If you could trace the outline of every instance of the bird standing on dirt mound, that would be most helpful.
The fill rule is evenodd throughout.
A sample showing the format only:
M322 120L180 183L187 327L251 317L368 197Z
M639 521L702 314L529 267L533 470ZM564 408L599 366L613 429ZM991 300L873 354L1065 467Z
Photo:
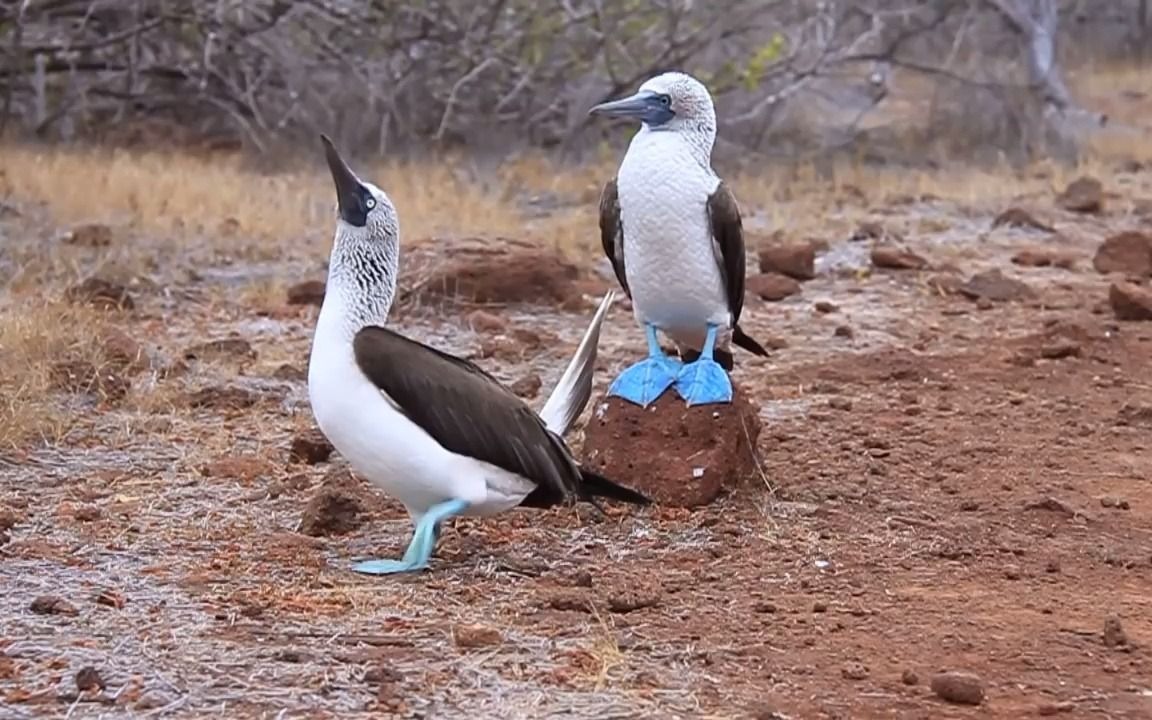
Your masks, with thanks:
M646 407L672 385L689 405L732 402L733 387L725 371L734 367L729 342L758 355L768 356L763 347L742 331L738 324L744 300L745 252L740 211L730 190L711 168L711 153L716 135L716 118L712 98L703 84L685 73L669 72L647 80L634 96L594 106L589 113L641 120L642 127L632 140L615 179L605 184L600 203L601 242L622 287L632 300L636 319L645 327L650 356L625 370L610 386L609 393ZM664 355L657 341L658 328L674 339L683 356L697 355L696 361L685 364Z
M539 415L491 376L473 364L404 337L383 327L395 294L399 260L398 215L386 194L374 185L357 179L326 136L321 136L338 197L338 217L325 297L313 339L308 378L310 405L320 429L357 472L404 504L416 527L403 559L360 562L353 569L370 575L403 572L426 568L438 537L441 522L452 515L492 515L517 506L541 508L604 497L645 505L647 498L578 465L561 438L588 403L601 324L615 293L607 293L562 377Z

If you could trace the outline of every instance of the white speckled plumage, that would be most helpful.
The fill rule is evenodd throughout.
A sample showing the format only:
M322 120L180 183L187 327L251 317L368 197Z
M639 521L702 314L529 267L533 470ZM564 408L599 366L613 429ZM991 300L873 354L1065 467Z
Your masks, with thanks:
M706 204L721 182L709 163L716 132L715 113L710 95L698 81L681 73L665 73L644 83L639 90L673 94L679 104L677 117L656 129L644 124L633 138L618 171L617 180L623 238L624 265L637 321L656 325L681 346L699 350L708 323L720 326L716 347L725 348L729 344L731 319L718 251L714 243Z
M415 523L432 507L451 499L467 501L466 515L481 516L498 513L519 505L537 486L535 482L490 463L450 451L406 415L363 371L357 360L353 342L362 328L385 325L395 293L399 259L399 222L388 196L374 185L359 180L376 201L363 228L338 218L324 301L318 318L309 361L308 388L312 411L321 430L337 450L362 477L403 503ZM562 437L586 403L591 389L591 374L600 327L614 297L610 292L601 304L578 349L540 414L549 429Z

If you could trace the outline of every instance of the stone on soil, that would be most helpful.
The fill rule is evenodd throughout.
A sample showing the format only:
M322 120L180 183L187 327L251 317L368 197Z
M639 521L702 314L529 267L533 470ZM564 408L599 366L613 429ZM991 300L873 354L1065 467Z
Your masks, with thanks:
M946 672L935 675L930 682L930 688L938 697L949 702L968 705L979 705L983 702L985 695L984 684L981 678L972 674L956 672Z
M1152 277L1152 236L1138 231L1126 231L1109 237L1099 246L1093 259L1093 266L1100 274L1121 273L1131 277Z
M758 465L755 446L761 428L757 408L748 398L746 391L734 380L733 403L689 407L671 388L645 409L616 397L603 396L594 403L592 416L585 429L584 463L601 474L647 495L657 503L685 508L710 504L723 491L732 489L755 474Z
M1109 292L1109 302L1117 319L1127 321L1152 321L1152 289L1132 283L1122 282L1112 283Z
M810 243L777 243L761 247L758 254L760 273L775 273L799 280L809 280L815 278L815 246Z
M1089 177L1080 177L1068 185L1064 191L1057 198L1058 205L1067 211L1082 213L1099 213L1103 208L1103 186L1099 180Z
M794 279L778 273L764 273L746 278L746 291L766 301L772 302L782 300L801 291L801 285Z

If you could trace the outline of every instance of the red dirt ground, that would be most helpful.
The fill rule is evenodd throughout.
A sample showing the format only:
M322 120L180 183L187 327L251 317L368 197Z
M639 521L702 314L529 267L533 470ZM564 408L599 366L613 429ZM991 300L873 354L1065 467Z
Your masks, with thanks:
M955 230L917 239L910 247L938 266L947 260L961 267L960 279L992 267L1028 283L1035 295L1011 302L980 302L933 290L935 271L900 270L840 276L823 273L779 304L750 299L743 325L751 335L785 345L766 361L738 353L736 374L761 407L760 473L707 509L520 512L491 520L460 520L447 530L432 571L404 578L364 578L346 571L353 558L401 553L411 527L397 504L370 498L361 504L361 524L348 534L314 537L297 532L303 509L327 474L345 467L337 455L315 466L288 462L291 439L312 425L300 370L305 364L315 307L297 305L258 319L239 299L208 303L213 277L168 292L141 290L121 325L172 358L201 341L239 333L256 352L200 363L163 381L178 390L237 384L233 410L200 397L195 408L77 407L78 425L61 443L0 465L0 505L18 519L0 550L0 717L457 718L985 718L1152 718L1152 323L1119 323L1106 308L1108 280L1091 269L1091 254L1106 232L1134 224L1130 216L1083 217L1056 211L1060 237L1015 228L987 229L999 208L970 209L930 200L880 212L884 219L948 215ZM550 338L532 358L495 355L477 361L510 382L539 371L547 394L590 315L511 307L489 309L509 324ZM447 350L476 356L493 331L476 332L457 314L411 309L397 313L397 326ZM643 348L629 311L620 304L605 327L597 392ZM980 708L948 703L933 694L930 680L943 670L975 674L986 692ZM1016 267L1009 257L1041 243L1078 257L1075 267ZM949 242L980 233L983 239L958 257Z

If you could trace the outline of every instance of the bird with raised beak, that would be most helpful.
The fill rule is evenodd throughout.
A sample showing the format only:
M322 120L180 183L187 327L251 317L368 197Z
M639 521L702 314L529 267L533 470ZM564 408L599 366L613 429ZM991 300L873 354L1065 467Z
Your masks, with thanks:
M763 357L769 353L741 329L739 322L744 302L746 260L741 215L733 193L711 168L711 154L716 136L716 116L710 92L697 79L680 72L668 72L647 80L633 96L593 106L591 114L632 119L641 123L614 178L604 186L600 203L601 242L621 286L631 299L636 320L645 328L649 357L625 369L611 384L608 393L645 407L671 387L690 405L732 402L733 388L728 373L734 366L730 343ZM672 338L686 362L666 356L658 343L658 330Z
M601 324L613 300L613 290L604 297L569 364L539 414L497 380L472 363L407 338L385 326L396 291L399 262L399 222L393 203L379 187L357 178L325 135L321 137L336 190L337 218L325 296L313 338L307 383L313 414L322 432L359 475L404 504L416 528L401 560L379 559L356 563L354 571L384 575L427 568L444 520L457 515L487 516L519 506L543 508L601 497L646 505L648 498L580 466L562 439L588 402Z

